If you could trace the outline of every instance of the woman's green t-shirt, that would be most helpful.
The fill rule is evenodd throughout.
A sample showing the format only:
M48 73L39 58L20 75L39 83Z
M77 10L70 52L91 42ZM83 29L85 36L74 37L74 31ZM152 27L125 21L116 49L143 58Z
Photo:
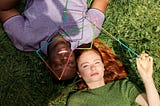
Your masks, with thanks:
M135 103L135 100L136 98L141 92L134 84L127 80L120 80L116 81L113 81L109 83L106 84L106 85L99 88L93 89L84 89L73 94L69 96L67 103L67 106L137 106L139 105Z

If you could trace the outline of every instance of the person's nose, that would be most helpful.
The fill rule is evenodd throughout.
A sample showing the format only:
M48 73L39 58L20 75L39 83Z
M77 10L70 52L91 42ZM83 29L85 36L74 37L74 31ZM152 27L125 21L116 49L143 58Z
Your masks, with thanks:
M91 67L90 65L91 71L95 71L96 70L96 66L95 65L91 65Z

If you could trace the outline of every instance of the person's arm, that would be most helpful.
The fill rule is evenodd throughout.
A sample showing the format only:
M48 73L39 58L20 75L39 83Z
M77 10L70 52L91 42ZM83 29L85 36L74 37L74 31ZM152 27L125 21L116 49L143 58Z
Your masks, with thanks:
M146 106L146 102L149 106L160 106L160 100L158 92L154 84L153 77L152 79L153 67L153 58L151 57L147 54L143 53L142 55L141 53L141 57L136 59L137 67L141 77L144 83L144 84L146 91L146 98L145 100L145 95L139 94L141 95L137 96L136 101L138 104L143 105L145 104Z
M136 98L135 102L142 106L148 106L147 97L145 93L140 93L142 94L139 94Z
M98 9L99 10L103 13L105 14L106 10L109 0L93 0L91 7L92 8Z
M18 5L16 4L22 0L0 0L0 22L3 23L8 19L13 16L20 14L19 13L15 8L16 5Z
M13 8L18 4L16 3L18 3L22 0L0 0L0 10L4 10L3 11L12 9Z

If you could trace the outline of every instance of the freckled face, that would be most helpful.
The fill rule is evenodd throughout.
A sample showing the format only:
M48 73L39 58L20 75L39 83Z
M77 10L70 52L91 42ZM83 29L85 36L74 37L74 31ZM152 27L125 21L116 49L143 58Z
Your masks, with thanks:
M88 51L84 51L78 59L77 62L78 62L79 76L81 76L87 84L88 83L95 82L100 80L103 79L104 73L104 65L100 56L101 55L97 54L99 53L93 50L86 50Z

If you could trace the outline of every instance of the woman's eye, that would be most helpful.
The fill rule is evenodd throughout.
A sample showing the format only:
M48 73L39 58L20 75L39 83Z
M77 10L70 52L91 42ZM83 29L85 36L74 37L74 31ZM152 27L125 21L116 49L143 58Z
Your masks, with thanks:
M95 62L95 64L99 64L101 62Z
M89 66L87 65L83 65L82 68L87 68Z

